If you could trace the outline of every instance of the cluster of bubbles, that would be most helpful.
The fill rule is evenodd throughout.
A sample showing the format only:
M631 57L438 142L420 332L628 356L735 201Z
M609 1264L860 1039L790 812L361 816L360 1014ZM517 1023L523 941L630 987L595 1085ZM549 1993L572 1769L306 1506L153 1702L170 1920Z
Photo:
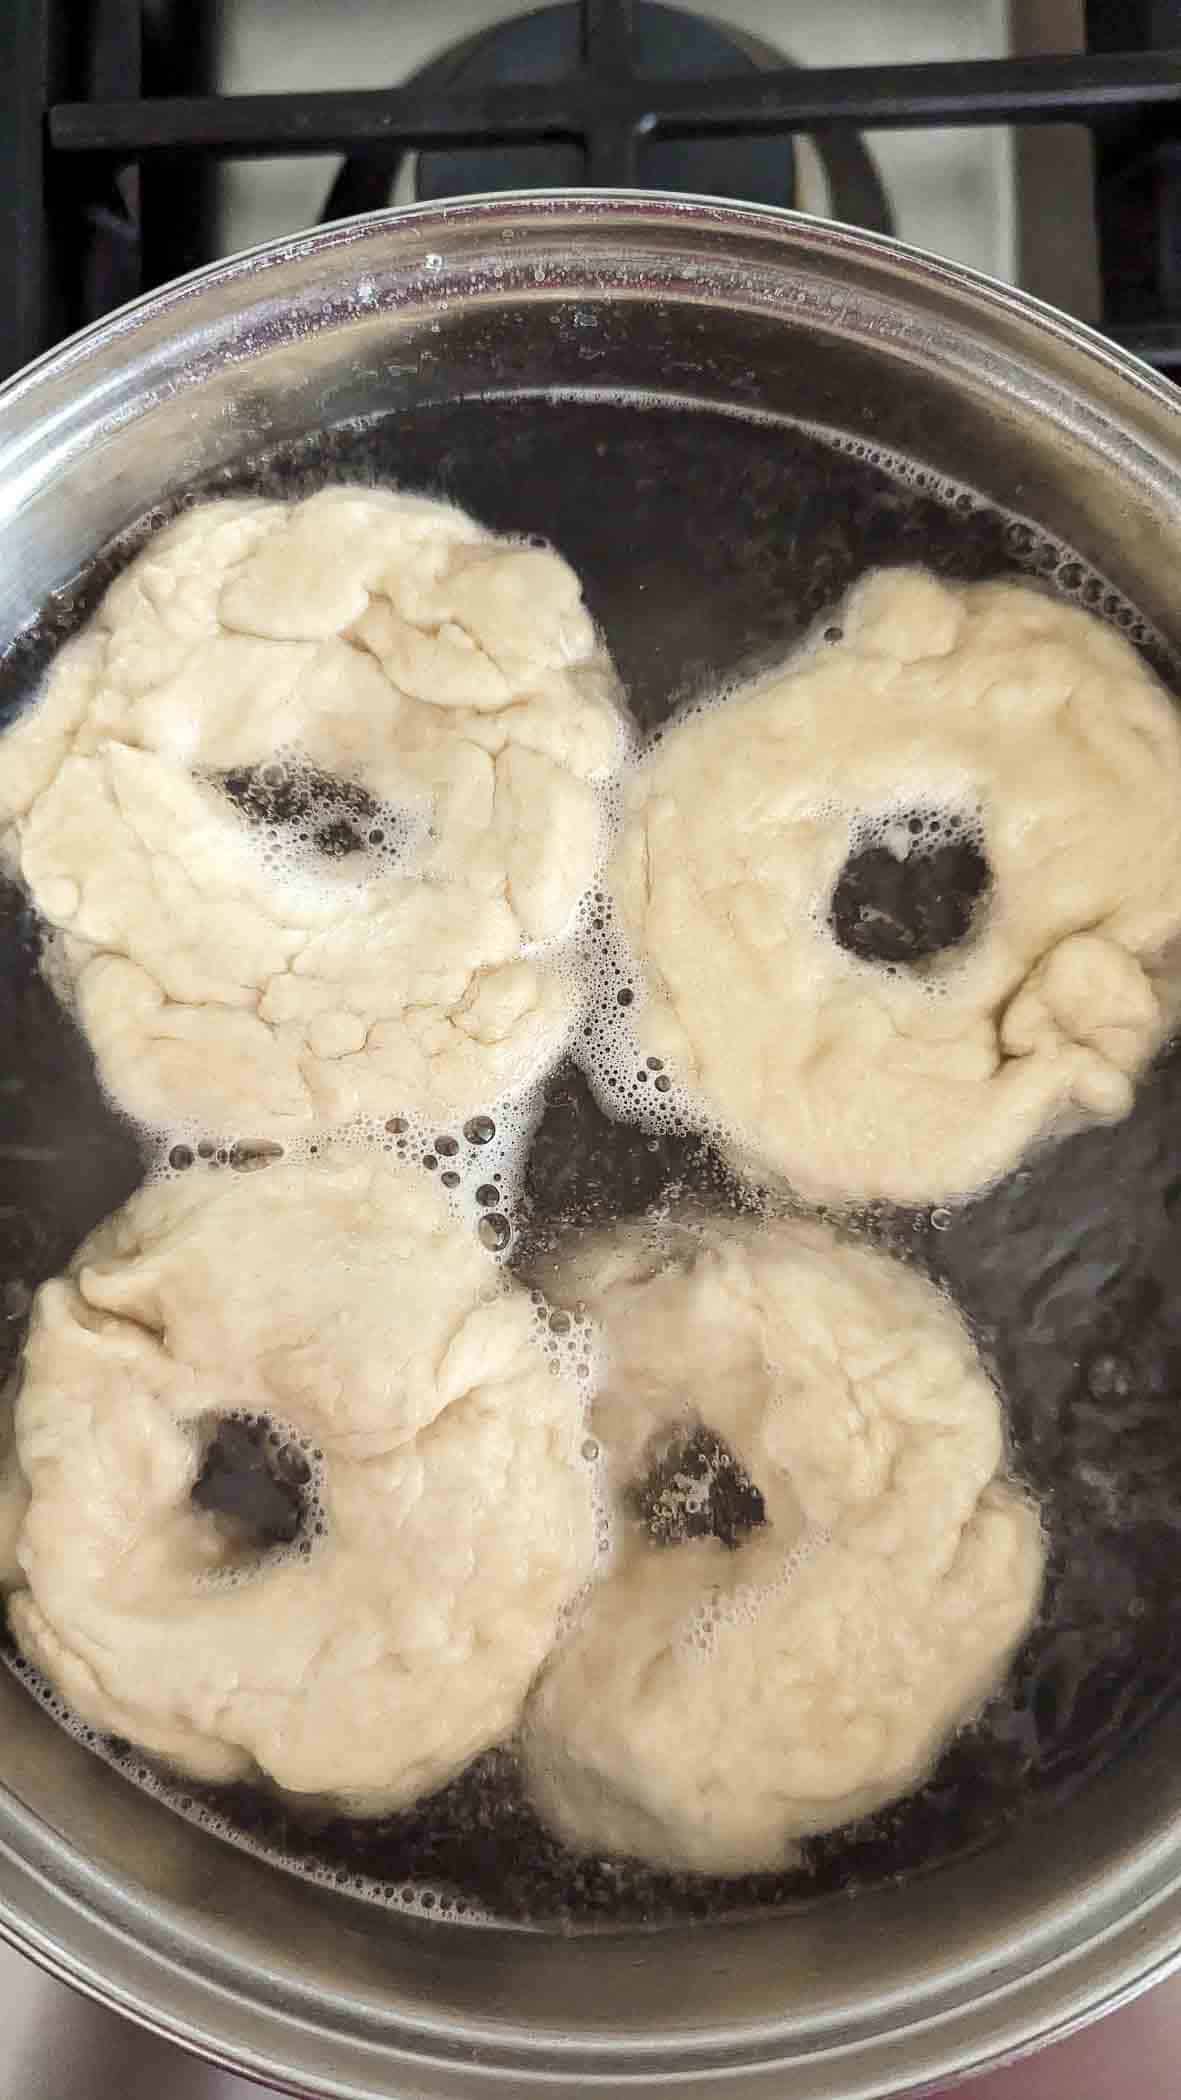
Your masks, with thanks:
M279 751L267 763L215 776L212 783L242 816L244 833L268 874L286 883L349 885L360 890L382 876L399 872L429 831L430 812L427 798L409 806L378 799L355 783L327 776L297 751Z
M588 1589L611 1560L617 1547L617 1536L613 1500L606 1481L606 1455L596 1437L590 1433L589 1404L604 1372L602 1335L585 1311L552 1306L540 1288L529 1292L533 1309L535 1340L553 1376L566 1378L580 1408L582 1431L579 1449L579 1461L587 1467L590 1481L594 1543L591 1578L565 1607L559 1622L558 1640L579 1618Z
M898 859L929 859L944 846L968 844L984 850L983 822L979 811L948 805L914 808L906 804L898 805L871 815L859 811L851 823L850 851L861 852L874 845L882 846Z
M929 998L945 997L967 955L966 933L978 929L991 880L982 812L949 796L941 803L917 806L903 799L875 812L840 810L833 802L816 806L819 822L843 817L849 826L843 867L832 895L813 904L813 920L818 930L871 962L873 967L896 979L903 974ZM859 910L870 918L851 939L841 920L857 918ZM903 896L904 925L890 924L896 892ZM874 916L886 926L889 935L884 946L875 942ZM883 880L882 869L892 870L889 879Z
M246 1410L233 1408L211 1422L191 1424L197 1455L197 1477L225 1424L242 1428L256 1445L264 1466L299 1510L288 1544L266 1536L259 1539L257 1551L228 1551L220 1565L200 1576L202 1588L234 1588L255 1574L262 1552L269 1567L311 1559L317 1540L327 1536L324 1451L303 1433ZM249 1517L242 1519L245 1530L250 1531Z
M488 1252L507 1260L514 1239L513 1214L519 1204L520 1182L530 1138L541 1110L540 1095L536 1093L494 1105L496 1111L476 1113L453 1126L408 1113L303 1132L280 1141L229 1132L213 1137L182 1126L144 1132L150 1178L170 1180L194 1172L251 1172L263 1170L281 1159L310 1160L330 1152L385 1153L436 1178L454 1214L471 1229Z
M784 1554L771 1578L760 1583L738 1582L724 1589L711 1585L683 1629L680 1643L695 1659L707 1663L714 1655L721 1632L742 1625L753 1626L792 1585L799 1572L829 1544L830 1532L818 1526L804 1532Z
M645 1039L644 1019L646 1002L643 974L617 926L610 897L604 889L595 890L584 908L582 933L576 948L583 992L580 1020L571 1050L601 1107L615 1120L634 1124L648 1133L680 1135L710 1127L709 1120L660 1055L653 1053Z
M1118 588L1080 559L1076 552L1025 515L1007 511L961 483L887 447L824 426L804 424L802 428L843 455L883 472L891 479L966 517L983 509L1004 519L1004 545L1018 567L1059 595L1072 600L1118 628L1135 645L1168 656L1165 641Z

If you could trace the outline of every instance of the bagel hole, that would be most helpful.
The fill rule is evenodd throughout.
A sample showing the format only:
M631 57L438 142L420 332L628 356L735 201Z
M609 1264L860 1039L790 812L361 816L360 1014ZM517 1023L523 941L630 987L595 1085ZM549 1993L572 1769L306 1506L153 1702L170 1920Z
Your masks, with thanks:
M311 850L328 859L338 860L384 842L380 806L362 786L327 774L308 764L293 765L274 760L213 775L214 783L248 821L306 835Z
M207 1422L200 1468L190 1493L196 1508L216 1518L233 1552L244 1558L294 1544L307 1529L308 1495L313 1469L297 1444L286 1438L265 1420L226 1416Z
M960 815L934 809L913 809L864 831L847 858L833 892L828 925L837 944L862 960L889 965L921 963L964 942L991 886L991 870L971 823Z
M711 1429L701 1427L665 1446L642 1480L633 1485L627 1498L629 1514L642 1523L655 1543L672 1547L693 1539L713 1537L733 1551L766 1522L765 1499L729 1447Z

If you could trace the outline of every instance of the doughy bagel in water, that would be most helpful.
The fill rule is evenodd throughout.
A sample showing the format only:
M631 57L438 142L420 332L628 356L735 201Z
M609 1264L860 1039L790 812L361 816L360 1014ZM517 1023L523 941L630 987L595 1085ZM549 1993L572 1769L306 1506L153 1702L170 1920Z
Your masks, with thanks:
M8 1599L16 1641L89 1724L126 1737L203 1780L231 1780L260 1768L286 1789L335 1795L361 1815L404 1804L443 1782L477 1752L511 1731L564 1608L587 1577L593 1553L592 1501L580 1399L539 1350L532 1304L452 1218L439 1191L418 1171L348 1154L241 1175L225 1169L145 1188L89 1239L65 1277L43 1286L36 1301L15 1417L17 1452L30 1497L15 1537L20 1586Z
M1123 638L1086 613L1019 584L949 586L918 570L878 571L854 590L828 640L746 691L672 726L633 777L609 885L647 986L634 1012L642 1048L660 1053L699 1111L723 1125L739 1158L819 1201L883 1198L911 1204L964 1196L987 1185L1051 1128L1128 1113L1135 1078L1176 1018L1181 920L1181 731L1173 705Z
M617 1563L591 1592L581 1618L549 1663L527 1708L523 1742L531 1789L541 1815L574 1847L639 1856L663 1867L727 1874L785 1867L802 1836L834 1829L921 1783L951 1731L973 1716L996 1686L1036 1609L1044 1563L1039 1517L1020 1491L1001 1476L1004 1454L999 1401L953 1308L926 1282L884 1257L842 1244L813 1223L623 1229L581 1247L538 1277L558 1303L584 1306L602 1325L606 1367L593 1418L624 1525ZM703 1531L712 1493L721 1534L666 1544L678 1501L683 1532Z
M293 505L241 499L202 505L159 533L107 593L90 627L59 655L42 698L0 738L0 823L14 826L16 858L40 910L62 934L65 963L105 1084L130 1113L158 1125L189 1117L209 1128L266 1134L398 1107L451 1115L530 1082L559 1049L572 1015L572 991L533 951L563 936L601 853L602 819L592 782L616 763L623 735L610 672L571 570L554 552L499 541L454 508L409 495L338 487Z

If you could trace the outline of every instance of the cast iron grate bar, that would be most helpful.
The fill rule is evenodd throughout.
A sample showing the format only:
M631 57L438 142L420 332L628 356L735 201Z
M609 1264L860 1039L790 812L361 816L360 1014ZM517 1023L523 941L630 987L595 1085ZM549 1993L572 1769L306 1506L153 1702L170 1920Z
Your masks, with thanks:
M642 136L806 130L837 124L877 129L1007 122L1099 122L1122 111L1166 110L1181 105L1181 51L800 70L786 69L692 81L653 82L632 72L627 55L627 10L616 0L587 0L586 65L570 83L500 85L479 93L431 93L414 88L60 103L49 112L50 141L59 152L142 156L175 149L237 156L347 152L366 147L561 139L585 142L595 181L624 181ZM604 110L602 64L612 104Z
M0 375L14 369L45 347L62 325L60 305L50 260L43 110L48 99L49 31L43 0L29 0L27 5L0 6L0 132L4 147L4 181L0 196L0 250L9 262L3 305L0 309Z
M595 90L586 107L586 181L593 186L629 186L638 180L639 130L633 116L635 81L631 60L632 0L582 0L583 73L586 80L595 82Z

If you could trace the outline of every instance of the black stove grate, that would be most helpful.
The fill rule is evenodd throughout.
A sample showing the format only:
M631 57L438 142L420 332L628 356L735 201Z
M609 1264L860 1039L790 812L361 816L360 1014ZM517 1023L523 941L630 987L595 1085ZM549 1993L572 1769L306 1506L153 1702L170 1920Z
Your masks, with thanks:
M816 134L853 145L860 130L995 123L1082 123L1095 132L1104 328L1161 369L1181 372L1181 0L1091 0L1086 54L966 63L804 69L784 64L691 78L653 78L636 64L632 0L580 0L581 60L560 82L497 80L475 88L433 66L398 88L224 97L206 93L208 53L202 49L202 9L160 1L142 15L137 0L22 0L0 8L0 247L9 293L0 316L0 371L12 371L74 327L208 256L203 209L209 171L220 159L341 152L348 167L376 169L409 150L559 142L581 154L582 180L593 186L636 184L649 142ZM834 192L856 223L889 225L868 155L863 155L848 193Z

